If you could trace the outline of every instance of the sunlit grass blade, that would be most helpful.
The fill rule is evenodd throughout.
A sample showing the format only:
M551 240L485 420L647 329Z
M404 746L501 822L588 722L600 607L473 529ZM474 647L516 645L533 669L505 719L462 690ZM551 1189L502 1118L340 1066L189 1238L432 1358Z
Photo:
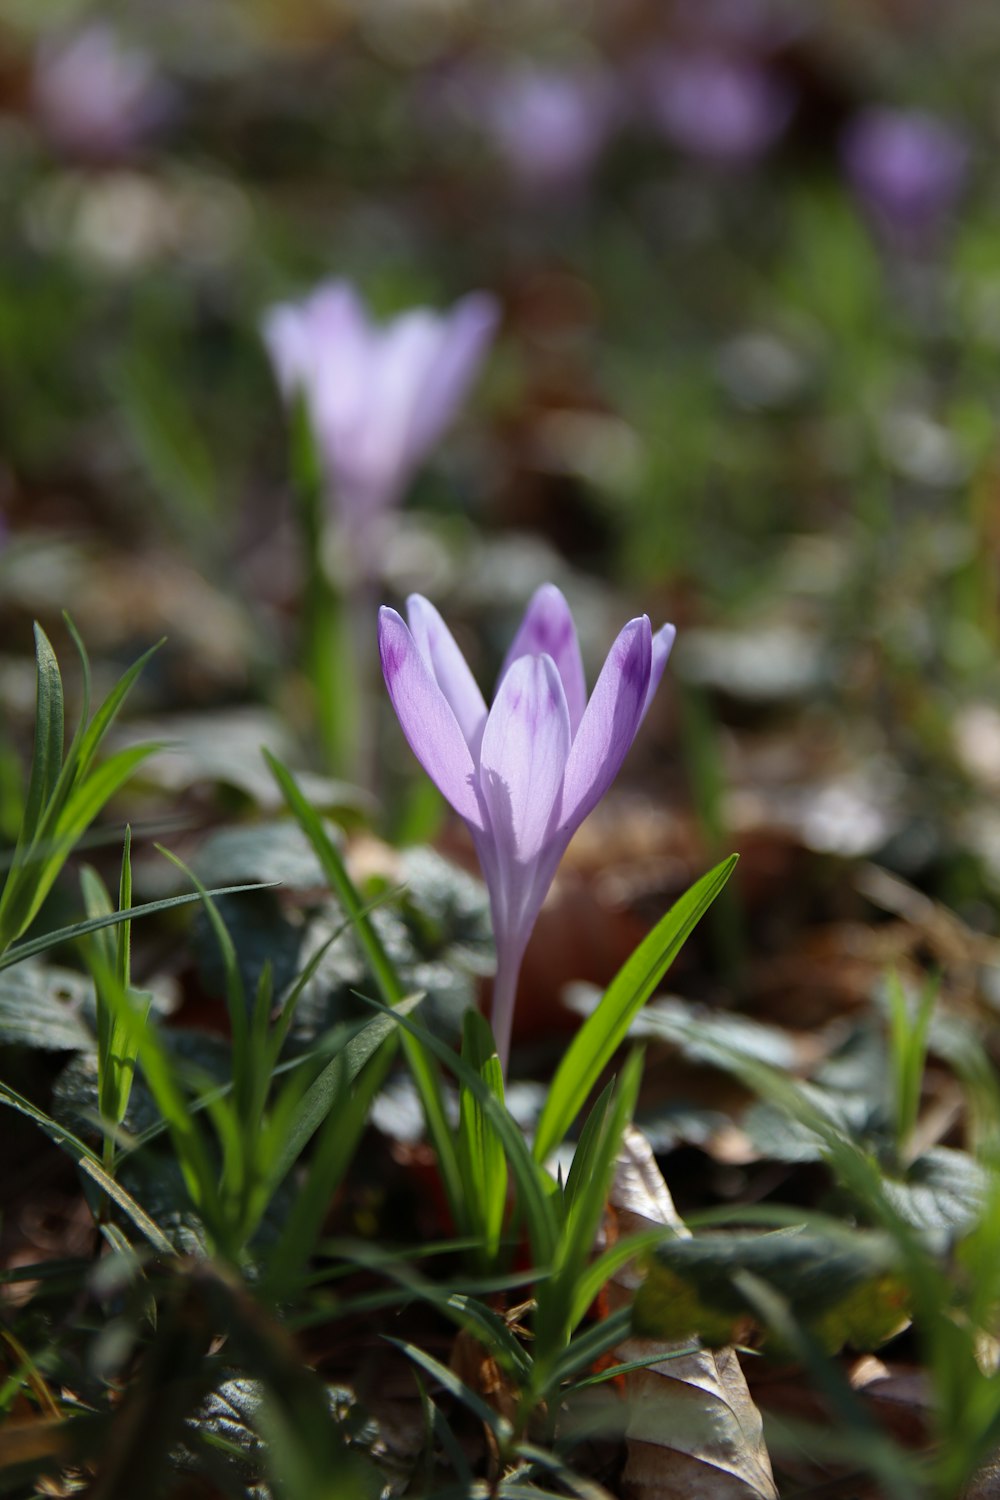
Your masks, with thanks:
M115 1128L124 1120L131 1093L137 1046L136 1035L121 1024L115 996L107 994L107 976L111 975L114 985L130 1005L140 1004L142 1024L148 1016L150 1002L147 996L141 1002L131 987L130 964L130 921L122 921L116 928L101 928L83 941L95 983L97 1038L98 1105L103 1124L107 1126L104 1143L104 1162L109 1172L113 1170L116 1153ZM95 870L84 866L80 875L85 907L90 917L106 916L113 910L110 896ZM119 886L119 906L127 910L131 900L130 832L127 828Z
M335 1193L353 1157L365 1126L372 1101L383 1084L395 1050L386 1037L351 1085L348 1081L348 1062L344 1053L334 1060L335 1077L329 1083L329 1097L337 1107L331 1108L321 1126L305 1179L300 1187L279 1242L269 1259L268 1284L278 1292L299 1273L300 1267L315 1250L324 1221Z
M734 854L706 874L679 899L623 965L592 1014L587 1018L565 1053L553 1079L535 1132L534 1151L537 1160L544 1160L565 1135L603 1069L628 1032L630 1024L656 988L690 934L727 882L739 857Z
M24 819L25 842L31 842L59 777L62 763L64 736L64 707L62 682L56 656L46 634L36 622L34 628L36 659L36 705L34 750L26 800Z
M524 1383L530 1378L531 1359L503 1318L485 1304L466 1294L453 1294L443 1303L443 1307L461 1326L475 1333L483 1345L498 1362Z
M149 743L118 751L92 771L93 760L107 732L151 652L134 664L113 689L88 725L91 674L85 649L71 622L67 622L80 655L83 683L83 711L76 732L64 757L65 724L62 685L57 660L45 633L36 625L36 727L34 753L24 814L0 901L0 952L10 946L32 923L70 853L99 812L157 746Z
M470 1214L482 1237L483 1254L488 1264L498 1251L506 1209L507 1167L502 1144L490 1120L471 1091L463 1086L460 1091L459 1156L465 1182L465 1194ZM464 1017L462 1057L467 1066L476 1072L500 1106L504 1107L503 1073L489 1024L477 1011L470 1009Z
M336 848L315 811L304 796L287 768L265 749L263 755L289 807L309 839L331 888L354 926L383 1001L390 1008L397 1005L405 996L404 988ZM409 1035L404 1034L403 1045L421 1102L431 1143L436 1153L443 1186L456 1224L464 1227L465 1215L460 1168L454 1136L446 1115L439 1074L432 1056Z
M259 1091L260 1080L254 1076L254 1061L250 1049L250 1035L247 1002L235 946L211 894L186 863L164 847L157 845L158 850L192 882L199 896L222 959L228 1013L232 1036L234 1081L239 1103L248 1110L254 1093ZM265 1094L269 1081L269 1073L264 1082ZM267 1060L259 1059L265 1066Z
M641 1231L613 1245L582 1269L574 1284L570 1312L570 1323L573 1328L577 1326L601 1291L615 1273L631 1260L675 1234L674 1229L664 1225Z
M133 1006L131 997L120 985L113 970L102 965L97 955L92 955L95 980L113 1011L115 1025L125 1034L140 1063L146 1083L168 1128L182 1175L193 1205L223 1252L229 1251L228 1234L217 1184L217 1171L196 1115L191 1111L174 1064L165 1049L157 1031Z
M465 1406L490 1429L502 1453L513 1438L513 1430L510 1422L460 1379L454 1372L416 1345L389 1337L386 1342L391 1343L434 1379L455 1399Z
M277 1187L325 1119L335 1112L346 1096L347 1090L388 1037L395 1034L396 1029L390 1017L381 1015L375 1017L354 1036L323 1070L301 1097L292 1116L282 1130L281 1144L269 1174L272 1188ZM404 1013L417 1002L418 996L400 1002L398 1009Z
M917 1122L930 1027L939 988L937 980L933 978L926 982L915 1006L911 1006L897 972L893 971L887 976L887 995L889 1014L890 1063L896 1150L901 1163L905 1163L910 1153L912 1135Z
M157 900L132 908L81 921L17 944L0 955L0 971L59 946L72 942L93 932L202 900L199 893L193 892ZM237 885L213 889L208 894L217 897L275 888L276 882Z
M590 1369L594 1363L630 1336L632 1315L630 1306L616 1311L572 1339L553 1367L549 1384L549 1389L557 1389L567 1380L577 1375L580 1370Z
M578 1283L593 1252L624 1130L634 1111L642 1072L642 1052L631 1053L613 1090L607 1090L593 1110L594 1128L585 1129L575 1155L565 1193L566 1210L551 1278L538 1288L535 1324L535 1348L536 1380L545 1383L550 1365L559 1358L575 1328L574 1315L579 1308ZM586 1310L586 1304L578 1311L581 1317Z
M551 1265L557 1245L558 1227L553 1200L556 1188L547 1171L533 1159L519 1128L505 1107L499 1103L486 1083L444 1042L412 1018L392 1012L397 1023L448 1068L461 1084L472 1093L501 1141L518 1188L519 1205L523 1213L536 1266L546 1273ZM388 1008L369 998L368 1003L388 1014Z

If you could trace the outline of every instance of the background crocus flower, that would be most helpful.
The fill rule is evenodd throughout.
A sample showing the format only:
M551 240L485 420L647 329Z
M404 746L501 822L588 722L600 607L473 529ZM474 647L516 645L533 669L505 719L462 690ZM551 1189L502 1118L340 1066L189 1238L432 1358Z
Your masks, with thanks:
M794 97L786 82L762 62L705 48L687 48L656 53L641 64L638 75L652 122L664 137L681 152L724 166L743 166L754 161L770 148L788 125L794 106Z
M576 627L561 591L548 583L536 591L503 664L493 704L489 709L457 644L435 607L418 594L407 600L408 625L395 610L383 607L379 619L379 645L385 683L405 736L425 770L470 829L489 891L497 957L492 1019L500 1060L507 1066L517 980L527 941L564 851L574 833L613 782L659 683L676 632L668 624L654 634L646 615L629 621L614 643L588 702Z
M95 22L79 30L43 42L36 55L32 85L33 106L41 127L54 146L72 156L95 161L117 160L126 157L168 119L174 102L173 92L145 51L124 43L114 29L105 22Z
M306 403L324 467L357 563L366 575L374 572L383 516L401 501L405 489L453 419L472 382L495 332L499 312L494 298L480 292L466 296L445 314L422 308L410 310L383 325L374 324L355 289L344 280L326 282L302 302L278 305L265 316L263 333L281 388L289 400L300 392Z
M525 65L498 73L477 90L479 117L512 176L528 191L570 192L580 186L590 174L613 129L619 113L612 79L597 67L549 68Z
M959 130L931 112L874 107L860 112L847 126L840 145L846 174L873 226L887 241L901 249L921 249L937 240L951 220L966 185L970 154L967 140Z

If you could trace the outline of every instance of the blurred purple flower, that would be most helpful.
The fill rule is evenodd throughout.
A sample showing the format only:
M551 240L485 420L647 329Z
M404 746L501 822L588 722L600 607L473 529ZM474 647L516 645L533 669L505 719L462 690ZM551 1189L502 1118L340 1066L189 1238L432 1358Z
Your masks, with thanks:
M966 184L970 162L969 143L958 129L927 111L872 107L857 114L844 131L841 146L845 171L863 207L878 232L900 249L918 249L934 242L951 221Z
M44 41L36 54L32 87L33 108L44 132L56 148L76 157L98 161L126 158L168 119L175 97L148 54L123 42L109 23L95 22L78 31Z
M661 52L640 64L641 87L652 121L671 144L685 153L726 166L744 166L767 152L785 129L794 109L794 96L788 85L765 65L753 60L705 48Z
M374 573L381 520L402 498L407 485L442 436L468 392L496 330L499 312L495 299L484 293L469 294L444 315L425 308L411 309L382 326L374 324L355 289L344 280L327 281L302 302L277 305L264 316L263 335L283 393L291 401L300 392L305 401L327 479L355 553L355 562L367 573Z
M676 632L669 624L654 634L646 615L629 621L613 644L589 702L574 622L565 598L549 583L536 591L502 666L492 707L488 709L458 646L435 607L418 594L407 600L408 626L394 609L382 608L379 618L379 648L388 692L406 738L422 766L470 829L489 891L497 958L492 1020L501 1062L506 1068L518 974L527 942L546 894L572 835L611 785L633 741L661 677Z
M480 103L474 103L480 120L513 177L529 191L572 191L586 180L613 131L619 112L614 86L609 76L596 68L557 69L526 65L499 73L483 82L477 92Z

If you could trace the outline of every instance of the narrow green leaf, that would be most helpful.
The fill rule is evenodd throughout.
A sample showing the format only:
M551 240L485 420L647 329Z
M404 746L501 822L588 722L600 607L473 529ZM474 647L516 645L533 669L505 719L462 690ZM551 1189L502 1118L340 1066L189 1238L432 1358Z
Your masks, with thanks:
M691 932L728 881L739 856L732 855L704 876L681 897L624 964L595 1009L574 1038L555 1073L537 1128L534 1145L535 1159L544 1160L565 1135L602 1070L628 1032L629 1025L657 987Z
M670 1226L662 1225L636 1233L610 1247L582 1270L575 1284L570 1312L571 1327L576 1327L606 1284L619 1269L637 1256L674 1236L675 1232Z
M391 1009L404 998L404 989L337 850L317 815L285 766L265 749L263 755L288 805L312 844L331 888L354 925L384 1003ZM416 1044L412 1035L404 1033L403 1044L425 1116L429 1136L437 1157L443 1185L456 1225L465 1224L465 1209L456 1143L446 1115L439 1076L426 1047Z
M0 1082L0 1104L4 1104L34 1121L53 1142L68 1153L76 1163L127 1216L159 1253L173 1256L174 1252L171 1243L136 1201L108 1175L93 1152L69 1130L55 1121L7 1085Z
M122 676L98 709L80 740L75 780L79 781L87 776L96 753L145 666L162 645L162 640L146 651Z
M350 1096L325 1118L306 1178L299 1191L278 1245L270 1257L268 1280L279 1289L296 1275L300 1266L314 1251L329 1206L358 1145L374 1096L382 1086L395 1050L385 1040L355 1080ZM344 1083L331 1085L337 1094L345 1093L348 1062L344 1053L334 1061L341 1071Z
M470 1214L481 1235L485 1259L490 1262L497 1254L506 1210L507 1166L502 1143L475 1095L464 1085L460 1091L459 1158L465 1181L465 1195ZM500 1106L504 1107L503 1074L490 1026L477 1010L470 1009L464 1017L462 1058L469 1068L476 1072Z
M64 709L62 681L55 653L44 631L36 622L34 629L36 656L36 717L34 750L25 810L24 825L28 841L32 838L58 779L62 762L64 738Z
M489 1405L451 1370L413 1344L392 1338L385 1340L398 1348L410 1359L435 1379L451 1395L463 1404L490 1429L502 1451L511 1440L513 1432L510 1422Z
M37 955L101 929L199 901L202 897L196 892L157 900L134 908L81 921L31 940L19 943L0 955L0 971ZM215 897L274 888L277 882L265 882L212 889L209 894Z
M485 1304L466 1294L456 1294L450 1296L439 1305L461 1325L476 1335L487 1350L522 1383L530 1377L531 1359L514 1334L503 1317Z
M633 1113L641 1079L642 1053L632 1052L610 1097L603 1096L592 1113L597 1119L597 1128L583 1132L567 1185L566 1198L567 1209L551 1278L538 1287L535 1325L537 1374L543 1379L547 1368L560 1357L575 1327L574 1313L582 1317L588 1304L579 1307L578 1285L592 1255L625 1127Z
M387 1037L395 1031L392 1020L387 1016L380 1015L373 1018L322 1071L302 1097L285 1133L281 1149L270 1175L272 1190L282 1181L323 1121L345 1102L350 1086ZM416 1003L415 997L400 1003L403 1009Z
M581 1334L573 1338L555 1365L548 1388L554 1390L582 1369L587 1369L608 1352L630 1336L632 1321L632 1308L627 1306L614 1312Z
M533 1159L521 1131L505 1107L500 1105L485 1082L444 1042L412 1018L393 1012L371 998L362 996L370 1004L387 1014L392 1014L397 1024L433 1053L475 1097L502 1143L512 1172L518 1185L520 1205L524 1214L537 1268L547 1273L555 1253L559 1231L551 1198L556 1186L544 1167Z

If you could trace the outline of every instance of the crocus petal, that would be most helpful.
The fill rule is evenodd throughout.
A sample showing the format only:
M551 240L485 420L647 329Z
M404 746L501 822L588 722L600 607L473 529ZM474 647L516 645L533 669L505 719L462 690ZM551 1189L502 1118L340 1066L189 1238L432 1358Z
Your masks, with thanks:
M611 785L632 743L645 707L652 663L652 634L648 618L643 616L628 623L613 644L585 712L568 758L563 798L562 827L570 831L579 825Z
M412 412L412 426L409 436L409 444L417 462L422 461L441 438L464 400L495 335L500 316L499 305L495 298L484 292L476 292L463 297L450 311L439 318L439 335L432 366L428 370L427 379L420 382Z
M415 594L407 599L407 616L411 633L423 659L431 671L454 713L474 759L478 758L480 744L487 716L486 704L460 649L437 609L423 596Z
M304 319L299 309L289 304L281 304L269 310L262 319L262 335L275 371L277 381L286 400L290 400L299 388L304 388L311 363L309 338Z
M503 680L513 663L520 657L547 654L553 659L562 680L570 719L571 731L575 735L582 719L587 700L584 672L575 625L568 605L560 590L554 584L544 584L536 591L529 604L519 629L502 665L499 681Z
M529 866L551 839L559 814L563 781L571 739L568 712L562 683L553 661L549 656L521 657L509 670L492 705L483 735L480 759L480 790L486 806L501 870Z
M424 769L456 811L474 828L483 829L483 820L475 790L476 772L469 748L452 708L423 658L409 629L396 611L383 606L379 615L379 647L383 673L390 698L408 743Z
M651 668L649 683L642 712L642 719L646 715L661 679L676 636L676 628L671 624L665 624L652 636Z

